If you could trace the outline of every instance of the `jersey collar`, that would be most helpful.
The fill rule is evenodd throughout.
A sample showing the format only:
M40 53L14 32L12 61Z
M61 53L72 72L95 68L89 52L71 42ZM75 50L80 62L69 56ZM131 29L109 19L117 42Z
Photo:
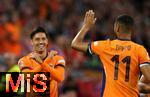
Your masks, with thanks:
M117 38L118 40L127 41L132 41L129 39L121 38Z

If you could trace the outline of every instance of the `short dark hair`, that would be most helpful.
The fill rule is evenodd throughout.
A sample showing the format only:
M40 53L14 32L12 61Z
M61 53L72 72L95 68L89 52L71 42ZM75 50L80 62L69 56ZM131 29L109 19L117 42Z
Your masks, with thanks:
M120 23L118 24L120 24L127 30L131 29L134 25L134 21L132 17L128 15L124 14L119 16L118 16L116 20L115 21Z
M34 34L41 33L39 32L45 33L45 34L48 39L48 35L45 29L41 27L37 27L37 29L35 29L32 33L31 31L30 38L33 39L33 37L36 35Z

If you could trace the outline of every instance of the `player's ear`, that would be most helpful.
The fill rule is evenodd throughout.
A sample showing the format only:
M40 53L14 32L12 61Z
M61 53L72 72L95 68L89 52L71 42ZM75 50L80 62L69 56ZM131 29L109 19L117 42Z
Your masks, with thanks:
M118 25L117 28L117 33L119 33L120 27L120 25Z
M118 22L117 25L117 33L118 35L121 29L121 26Z
M46 38L47 43L50 41L48 40L50 39Z
M46 43L48 47L48 45L49 41L47 37L46 39Z
M30 43L32 46L33 44L33 40L31 38Z

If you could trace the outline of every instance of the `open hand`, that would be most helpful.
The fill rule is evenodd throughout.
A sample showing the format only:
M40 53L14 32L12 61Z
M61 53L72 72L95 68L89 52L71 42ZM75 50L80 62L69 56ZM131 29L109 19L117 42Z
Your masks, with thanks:
M58 52L53 50L52 50L48 53L48 57L52 59L54 56L58 54Z
M95 14L93 11L94 10L90 10L88 11L87 11L85 15L84 22L83 26L87 28L88 29L89 29L94 25L96 21Z

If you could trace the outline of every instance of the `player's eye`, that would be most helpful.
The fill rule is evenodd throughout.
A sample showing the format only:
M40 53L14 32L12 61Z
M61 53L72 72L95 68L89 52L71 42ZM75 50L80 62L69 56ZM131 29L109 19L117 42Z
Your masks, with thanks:
M42 38L42 40L46 40L46 38Z
M39 41L40 39L39 38L35 38L35 41Z

